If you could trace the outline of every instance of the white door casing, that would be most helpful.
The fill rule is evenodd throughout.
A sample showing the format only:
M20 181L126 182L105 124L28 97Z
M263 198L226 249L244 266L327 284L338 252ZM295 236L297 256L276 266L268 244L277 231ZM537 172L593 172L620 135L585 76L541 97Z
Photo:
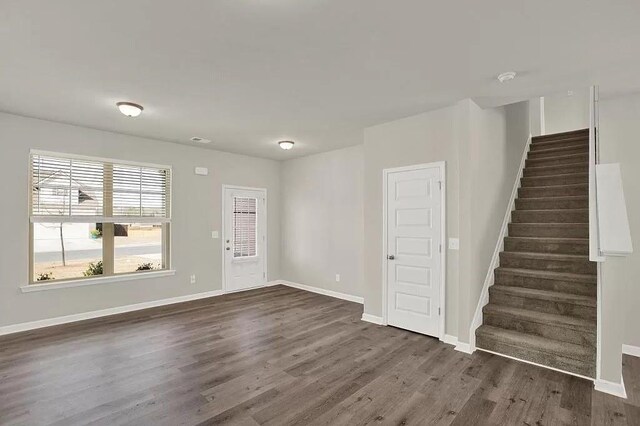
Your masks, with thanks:
M386 170L384 171L385 198L385 237L384 256L385 268L384 315L386 324L440 338L444 338L444 220L444 162Z
M266 189L260 189L228 186L224 185L223 190L223 237L222 241L223 261L223 288L225 292L233 292L263 286L267 283L266 264L267 248L266 209Z

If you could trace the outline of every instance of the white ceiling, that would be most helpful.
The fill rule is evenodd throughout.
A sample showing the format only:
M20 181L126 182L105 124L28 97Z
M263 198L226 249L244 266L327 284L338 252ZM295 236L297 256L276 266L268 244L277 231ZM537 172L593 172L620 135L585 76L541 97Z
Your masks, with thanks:
M363 127L432 109L470 96L483 106L492 106L598 82L604 94L634 91L640 87L640 1L402 0L40 0L2 0L0 7L0 110L12 113L182 143L194 135L214 140L208 147L276 159L290 158L361 143ZM146 109L141 117L129 120L116 110L116 101L140 102ZM520 73L515 81L501 85L494 79L498 73L510 70ZM296 147L287 153L277 148L276 140L295 139Z

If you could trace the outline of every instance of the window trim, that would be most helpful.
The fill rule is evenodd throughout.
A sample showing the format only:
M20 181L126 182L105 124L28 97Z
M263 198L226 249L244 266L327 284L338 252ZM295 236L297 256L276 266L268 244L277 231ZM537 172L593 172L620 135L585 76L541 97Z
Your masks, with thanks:
M81 277L73 279L63 280L56 280L49 283L37 283L20 286L21 291L24 293L49 290L66 288L70 288L120 282L153 278L172 276L176 274L176 270L172 269L164 269L160 270L126 273L108 276L88 277Z
M172 267L172 232L173 186L173 167L168 165L85 155L34 149L29 149L28 166L27 213L29 226L28 239L28 285L19 287L23 293L50 289L75 287L148 278L174 275L176 271ZM48 216L44 217L36 215L32 216L32 197L31 193L33 186L31 167L31 160L34 155L58 157L73 160L89 161L138 167L164 169L169 171L170 177L167 189L169 198L168 202L167 217L152 217L88 216L84 218L80 215L73 222L69 222L70 216ZM162 249L164 264L162 269L141 272L114 273L107 275L88 277L80 277L68 279L52 280L48 282L35 281L34 246L34 223L38 222L37 218L44 218L53 222L68 223L158 223L163 224ZM103 246L102 259L104 263L105 254Z

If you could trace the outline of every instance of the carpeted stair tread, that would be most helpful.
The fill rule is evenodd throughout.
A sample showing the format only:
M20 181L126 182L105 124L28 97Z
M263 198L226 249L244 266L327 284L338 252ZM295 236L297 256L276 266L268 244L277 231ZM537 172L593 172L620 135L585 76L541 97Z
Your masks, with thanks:
M483 309L483 313L488 315L491 314L504 316L541 324L550 324L570 329L595 333L595 328L596 322L595 320L569 316L565 315L560 315L548 313L543 313L536 311L505 306L494 304L488 304Z
M503 273L545 279L553 279L597 285L597 277L592 274L563 273L539 270L512 268L498 267L496 270Z
M588 208L588 196L578 195L580 196L549 197L529 198L522 198L516 199L516 210L522 211L531 210L554 210L567 209L571 210Z
M552 157L546 158L533 158L535 159L527 158L525 161L525 167L549 166L554 165L569 164L582 163L588 161L589 153L579 153L575 154L560 155Z
M536 136L532 137L532 143L542 142L553 141L561 140L569 138L584 138L584 137L588 138L589 134L589 129L579 129L570 131L555 133L553 134Z
M574 254L548 253L516 251L504 251L499 254L501 265L510 267L532 269L546 270L558 272L581 273L585 273L596 274L597 270L596 265L589 260L588 254Z
M589 141L588 137L576 137L572 138L568 138L555 141L541 142L531 143L531 151L534 152L538 151L557 147L576 146L589 146Z
M585 238L564 238L542 237L506 237L504 247L505 251L529 252L533 252L575 254L587 255L589 248L589 240Z
M546 147L543 149L531 150L529 153L528 158L544 158L570 154L577 153L588 153L589 146L586 143L585 145L573 146L568 146Z
M536 210L530 209L528 210L514 210L512 213L512 223L545 223L567 223L571 224L582 223L589 223L589 213L588 209L546 209Z
M499 293L513 297L532 299L563 303L570 303L576 305L590 307L596 307L596 299L593 297L559 292L519 287L501 286L492 286L489 292Z
M551 237L557 236L575 238L588 238L588 224L582 223L510 223L508 226L510 236L524 236Z
M525 177L532 177L554 175L564 174L571 173L583 173L588 172L588 163L575 163L577 164L565 165L557 165L547 166L529 167L525 168L523 175Z
M595 349L591 347L568 343L534 335L483 325L477 329L477 338L476 343L478 348L488 350L539 364L548 366L588 377L594 377L595 369Z
M581 196L588 195L588 183L576 183L576 184L530 187L520 187L518 190L518 196L521 198L542 198L551 197L574 196Z
M522 177L521 180L522 187L544 187L557 186L570 185L584 183L588 183L588 173L584 172L579 173L570 173L554 175Z

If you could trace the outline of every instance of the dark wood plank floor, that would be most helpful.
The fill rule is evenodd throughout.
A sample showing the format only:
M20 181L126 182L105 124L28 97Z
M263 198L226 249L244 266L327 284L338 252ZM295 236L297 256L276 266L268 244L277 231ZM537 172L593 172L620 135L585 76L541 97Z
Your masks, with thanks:
M206 425L223 424L246 425L349 425L372 424L407 425L417 424L602 425L640 425L640 358L624 358L625 380L630 399L623 400L593 391L591 382L481 352L468 356L437 340L390 327L382 327L359 321L363 309L360 305L280 286L63 326L0 338L0 425Z

